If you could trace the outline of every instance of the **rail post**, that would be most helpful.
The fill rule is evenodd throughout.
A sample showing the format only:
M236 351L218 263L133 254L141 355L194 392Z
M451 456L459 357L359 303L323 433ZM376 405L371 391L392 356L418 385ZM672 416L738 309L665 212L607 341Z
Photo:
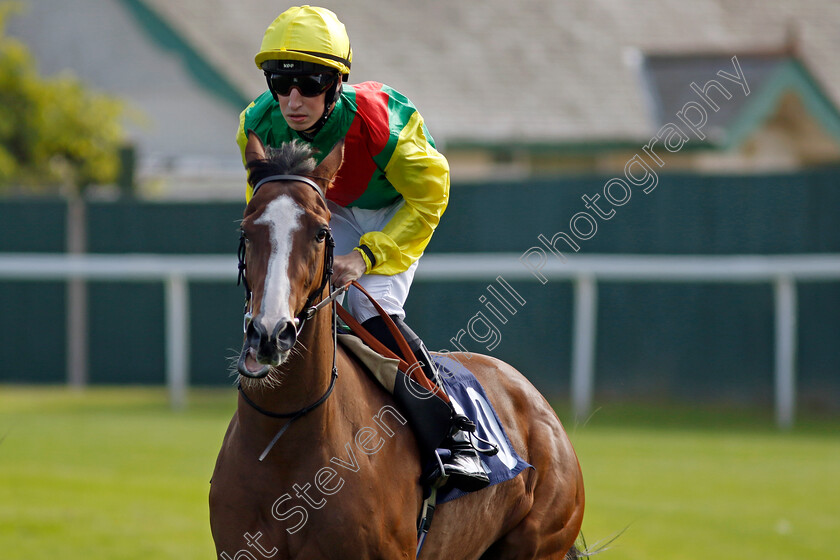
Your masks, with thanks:
M185 409L187 402L187 390L189 382L189 293L187 281L184 276L173 274L167 278L165 283L166 293L166 335L167 345L166 370L167 384L172 408L178 410Z
M787 276L780 276L774 282L775 316L775 416L778 427L786 431L793 427L795 417L796 401L797 308L796 286L793 279Z
M594 386L594 371L597 325L597 284L595 278L589 275L581 275L574 280L574 318L571 375L571 386L573 414L577 421L584 421L591 412Z

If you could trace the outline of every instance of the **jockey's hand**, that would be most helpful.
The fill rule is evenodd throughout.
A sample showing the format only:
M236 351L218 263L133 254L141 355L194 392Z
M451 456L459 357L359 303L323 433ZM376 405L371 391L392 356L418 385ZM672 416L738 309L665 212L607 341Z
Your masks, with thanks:
M332 283L334 287L339 287L359 278L366 272L366 264L360 253L354 250L347 254L334 256L333 267Z

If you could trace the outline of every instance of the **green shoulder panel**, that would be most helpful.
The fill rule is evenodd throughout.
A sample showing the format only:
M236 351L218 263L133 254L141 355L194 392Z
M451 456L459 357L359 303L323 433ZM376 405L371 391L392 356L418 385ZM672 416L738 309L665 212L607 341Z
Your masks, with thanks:
M387 85L382 85L382 91L388 94L388 115L389 121L390 137L387 143L383 148L374 158L379 168L384 169L390 161L401 135L402 130L417 111L416 107L413 104L407 97ZM430 144L434 147L434 143L424 126L424 131Z

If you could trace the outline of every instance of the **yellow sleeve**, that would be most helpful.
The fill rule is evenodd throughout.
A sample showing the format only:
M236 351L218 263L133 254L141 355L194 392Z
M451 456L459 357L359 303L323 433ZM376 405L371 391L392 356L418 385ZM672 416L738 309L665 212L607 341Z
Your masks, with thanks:
M245 120L247 111L256 104L252 101L241 113L239 119L239 125L236 136L236 142L239 147L243 164L246 165L245 155L245 151L248 139L245 129ZM249 202L252 195L252 187L248 184L246 178L246 204Z
M381 231L369 232L361 237L360 244L368 247L374 258L374 263L362 252L370 274L392 275L405 271L422 255L432 236L448 203L450 182L448 161L428 141L420 114L416 110L401 132L394 152L385 168L385 174L388 180L406 201Z

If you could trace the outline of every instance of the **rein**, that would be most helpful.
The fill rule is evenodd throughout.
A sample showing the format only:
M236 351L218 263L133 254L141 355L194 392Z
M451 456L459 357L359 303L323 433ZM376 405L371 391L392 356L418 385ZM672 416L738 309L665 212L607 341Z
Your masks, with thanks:
M329 386L323 395L316 401L296 411L288 413L281 413L275 412L262 408L250 398L246 394L240 383L237 383L238 390L246 403L259 413L272 418L279 419L289 418L289 421L284 424L278 431L261 454L258 460L262 462L267 455L282 435L291 425L294 422L309 412L323 404L329 397L334 389L336 380L338 375L336 363L337 345L337 314L333 310L333 361L331 375L331 380ZM330 301L328 297L323 301Z
M337 310L333 307L332 329L333 333L333 359L330 384L324 394L314 402L296 411L285 413L274 412L261 407L246 394L240 382L237 387L245 402L260 414L277 419L290 419L279 430L259 457L259 461L263 461L275 444L291 424L326 401L333 391L338 374L336 365L337 347ZM349 288L349 284L337 289L319 302L313 305L315 299L329 286L332 274L335 241L328 229L325 241L327 245L324 258L324 275L320 287L309 296L302 310L295 318L296 336L300 334L306 321L310 319L319 311L331 303ZM237 285L244 284L246 295L243 328L246 332L251 319L251 307L252 293L246 275L246 238L241 231L238 253L238 276ZM325 202L326 200L323 190L310 178L298 175L272 175L261 180L253 187L252 198L264 183L276 181L293 181L302 182L312 187Z

